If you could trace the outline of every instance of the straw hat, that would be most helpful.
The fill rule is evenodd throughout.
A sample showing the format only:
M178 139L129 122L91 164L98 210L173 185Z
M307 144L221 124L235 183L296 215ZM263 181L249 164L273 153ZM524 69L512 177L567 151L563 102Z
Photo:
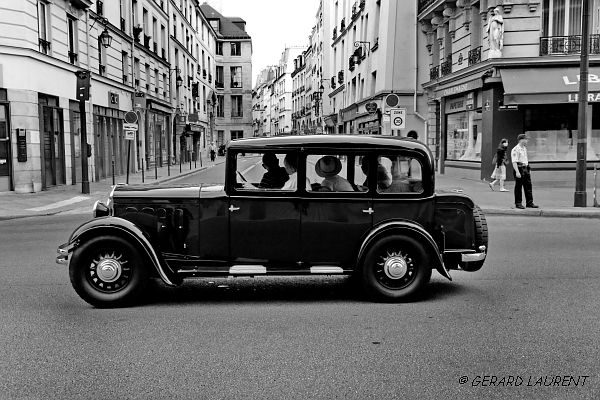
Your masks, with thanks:
M318 176L325 178L332 177L336 175L341 171L342 167L340 160L336 157L332 156L324 156L316 163L315 167L315 171Z

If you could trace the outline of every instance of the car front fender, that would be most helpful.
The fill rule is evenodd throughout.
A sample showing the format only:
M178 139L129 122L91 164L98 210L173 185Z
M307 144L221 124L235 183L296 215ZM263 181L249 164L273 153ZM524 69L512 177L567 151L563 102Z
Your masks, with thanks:
M106 216L93 219L79 226L71 235L68 242L60 246L58 250L57 263L65 264L68 263L68 254L72 252L90 237L101 235L115 235L130 241L145 253L155 269L159 277L169 286L175 286L179 283L174 273L155 250L149 239L139 227L130 221L118 217L110 216Z
M424 229L419 225L409 221L401 221L392 221L384 223L373 228L362 242L358 255L357 261L357 265L361 265L364 257L370 245L380 238L392 234L404 234L418 240L425 246L425 249L429 254L434 253L435 255L433 261L438 272L449 280L453 280L445 266L440 250L432 236Z

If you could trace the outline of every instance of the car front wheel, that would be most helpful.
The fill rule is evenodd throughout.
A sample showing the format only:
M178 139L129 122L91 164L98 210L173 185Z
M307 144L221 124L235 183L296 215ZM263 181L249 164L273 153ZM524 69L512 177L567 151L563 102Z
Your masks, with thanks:
M124 239L112 236L101 236L87 241L74 251L69 266L70 279L73 287L79 296L91 305L102 308L123 306L131 304L137 299L145 284L148 276L147 271L142 263L143 259L136 248Z
M362 274L363 283L367 293L378 299L392 301L402 301L412 299L430 279L432 270L428 262L428 258L421 244L417 241L409 237L398 235L394 235L382 239L375 243L367 252L363 263Z

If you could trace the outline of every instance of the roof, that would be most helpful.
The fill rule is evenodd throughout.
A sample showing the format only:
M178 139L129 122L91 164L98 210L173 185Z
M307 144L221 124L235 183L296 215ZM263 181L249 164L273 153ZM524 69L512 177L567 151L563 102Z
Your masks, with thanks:
M200 7L201 11L207 20L219 20L220 29L217 33L218 38L233 39L252 39L245 30L236 25L236 23L245 23L245 21L238 17L225 17L208 4L205 2Z
M423 143L416 140L394 136L374 135L359 135L335 134L333 135L296 135L253 138L241 139L232 141L228 144L230 149L263 149L267 148L276 149L288 149L300 147L307 148L322 148L326 147L338 149L358 149L363 150L387 148L414 150L423 154L429 159L431 165L433 162L433 155L427 146Z

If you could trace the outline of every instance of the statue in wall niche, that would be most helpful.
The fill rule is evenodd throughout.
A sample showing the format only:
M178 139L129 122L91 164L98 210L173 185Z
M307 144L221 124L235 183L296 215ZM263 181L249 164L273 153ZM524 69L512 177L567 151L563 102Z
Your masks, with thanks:
M486 30L488 35L489 49L488 58L497 58L502 57L503 40L504 32L504 24L503 17L500 15L501 11L500 7L496 7L493 11L493 15L489 18Z

